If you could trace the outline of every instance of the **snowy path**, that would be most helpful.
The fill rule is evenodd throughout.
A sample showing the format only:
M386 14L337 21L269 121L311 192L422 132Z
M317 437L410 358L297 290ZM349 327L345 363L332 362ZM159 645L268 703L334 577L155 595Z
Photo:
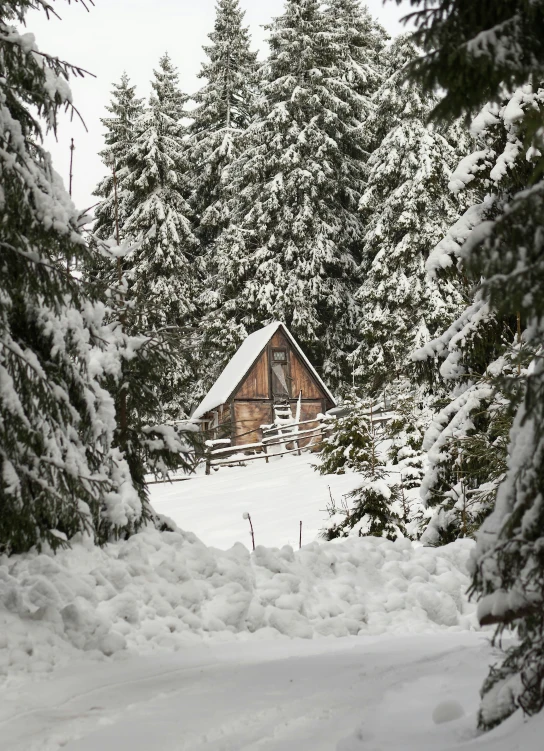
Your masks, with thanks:
M199 645L182 652L145 657L130 657L104 665L84 662L58 672L49 680L4 689L0 709L0 748L4 751L152 751L335 751L448 751L468 746L476 751L495 751L503 747L473 740L474 716L468 716L439 726L432 722L432 710L441 701L454 698L467 708L477 707L477 694L490 659L490 649L483 634L446 632L438 635L234 643L209 646Z

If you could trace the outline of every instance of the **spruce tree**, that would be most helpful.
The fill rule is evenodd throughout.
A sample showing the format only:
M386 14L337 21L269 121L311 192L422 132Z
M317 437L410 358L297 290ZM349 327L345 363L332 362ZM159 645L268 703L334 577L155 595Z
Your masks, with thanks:
M114 412L112 400L100 380L117 367L118 361L103 355L108 332L104 325L102 304L67 269L69 261L85 262L87 249L79 227L79 218L42 144L44 127L56 130L58 109L71 105L68 77L84 75L82 71L40 52L28 34L17 27L24 24L27 11L44 5L27 0L6 0L0 13L0 197L2 216L0 227L0 436L0 551L11 554L47 543L54 549L65 544L76 532L88 532L100 541L135 528L144 515L141 503L132 486L125 458L111 450Z
M252 102L255 92L257 53L251 51L249 30L243 26L244 12L240 9L239 0L218 0L214 30L209 36L211 44L203 47L208 59L203 65L198 77L206 80L205 84L193 97L197 106L191 113L193 121L189 129L188 158L192 205L198 217L197 233L202 247L201 252L206 252L219 233L225 221L223 202L225 187L222 181L222 176L226 166L233 161L238 154L239 135L246 129L250 121Z
M351 87L361 96L366 103L367 115L374 109L371 102L372 96L381 84L384 71L385 45L388 39L386 32L372 17L366 5L361 4L360 0L327 0L328 24L340 50L342 58L341 66L342 74Z
M103 327L102 341L104 361L116 364L100 374L99 382L111 395L114 403L116 419L111 438L113 452L121 456L128 466L131 482L140 500L142 512L135 525L124 530L125 534L135 530L144 522L158 520L161 528L163 524L149 505L148 474L167 480L170 470L193 471L195 454L200 442L193 426L187 426L183 422L172 425L163 403L166 384L171 383L168 379L179 371L180 330L176 328L158 330L141 328L137 303L131 295L131 265L122 262L135 251L129 244L117 246L91 235L92 262L95 269L97 254L103 259L104 265L115 273L100 275L90 283L101 301L107 325Z
M166 53L159 59L159 70L153 70L154 77L151 82L153 91L150 101L150 107L155 108L180 127L180 122L183 118L187 117L186 106L188 99L188 95L181 91L179 84L179 75L177 69L173 64L168 53Z
M415 388L403 381L399 381L392 390L393 399L388 408L393 411L392 419L386 423L385 433L390 442L387 455L398 476L397 480L404 505L403 517L409 534L412 538L419 538L421 534L420 524L423 511L419 496L426 460L423 444L424 436L432 415L429 405L429 398L421 388Z
M409 394L407 383L397 384L392 404L389 398L374 402L362 399L352 392L344 405L347 414L339 419L331 418L330 432L323 443L316 469L322 474L343 474L347 471L356 472L364 478L363 484L353 492L345 496L339 509L334 502L329 510L333 520L325 535L326 539L352 535L354 529L360 535L386 536L393 540L400 536L419 537L422 511L418 496L423 470L422 438L428 419L428 411L415 402L423 397L417 392Z
M105 139L105 147L100 153L101 158L108 171L106 175L96 188L94 194L102 199L95 211L96 220L93 229L96 236L104 240L115 237L118 224L121 229L126 218L126 202L128 197L121 188L127 173L127 156L132 146L135 135L135 124L144 111L143 99L136 97L135 86L130 84L130 79L124 72L119 83L114 85L111 104L106 107L111 116L100 120L106 129Z
M343 402L343 408L348 414L339 418L330 418L329 422L330 432L324 440L319 456L319 463L316 467L320 474L343 474L347 471L361 472L367 469L369 461L369 453L371 446L369 426L372 412L372 404L357 397L354 392Z
M230 195L227 207L230 223L219 238L215 252L214 298L210 301L215 319L242 325L249 332L273 319L284 320L329 380L335 384L346 374L346 354L355 344L355 308L353 300L357 270L356 256L363 225L356 209L363 187L364 153L360 121L366 103L344 75L342 50L336 34L331 32L330 17L316 0L287 0L284 14L272 23L270 42L271 54L263 72L255 118L244 135L242 155L227 169L225 182L229 184Z
M321 452L321 464L318 468L321 473L344 473L346 469L355 470L363 479L361 486L346 495L340 508L333 504L329 511L332 522L323 535L326 540L353 535L385 537L392 540L405 536L406 531L403 516L402 491L397 479L391 477L390 468L386 467L387 455L385 448L386 434L383 425L374 413L375 404L358 400L351 405L350 413L345 417L339 419Z
M406 35L395 40L388 52L388 64L385 77L373 100L374 109L367 125L372 132L375 146L367 164L368 176L360 207L366 225L362 242L361 285L356 296L360 306L360 343L353 356L358 382L373 394L400 374L405 374L411 351L430 339L452 322L461 308L463 300L458 284L450 280L439 282L426 276L425 265L429 253L458 215L458 204L448 190L448 177L459 158L458 141L465 142L458 128L438 128L426 123L427 117L438 100L437 96L424 91L420 85L404 83L405 66L417 58L417 48Z
M195 303L199 290L200 267L194 260L197 246L192 227L192 213L187 200L186 171L186 157L183 138L186 129L182 121L186 98L179 90L177 72L165 54L152 82L153 91L147 112L136 122L137 134L127 156L127 170L121 186L129 198L126 204L127 214L122 226L122 237L135 247L122 263L129 285L127 296L128 306L126 314L128 330L151 335L168 331L182 342L187 340L187 330L195 324ZM177 420L187 414L192 374L188 348L184 352L180 349L177 366L163 373L161 400L167 415Z
M428 54L415 64L413 74L428 87L442 86L446 93L436 109L437 116L475 112L484 106L476 125L481 129L495 125L507 133L503 150L484 149L465 164L460 183L488 176L489 199L473 211L473 227L459 254L466 273L479 282L473 305L485 306L497 320L522 321L524 342L537 355L532 358L510 433L506 474L498 489L495 509L482 526L474 559L474 591L480 596L479 613L481 623L499 623L499 631L513 624L517 629L519 642L509 649L502 665L494 667L484 685L479 721L483 729L498 724L518 707L533 715L544 708L544 564L542 558L544 519L542 497L544 490L544 364L539 354L544 343L544 267L542 251L542 222L544 199L542 126L544 107L542 81L544 77L544 3L520 0L498 3L487 0L476 5L449 0L438 8L425 8L415 17L419 40ZM512 405L516 409L516 374L514 378ZM441 257L442 265L447 265L448 257ZM411 0L416 7L424 0Z

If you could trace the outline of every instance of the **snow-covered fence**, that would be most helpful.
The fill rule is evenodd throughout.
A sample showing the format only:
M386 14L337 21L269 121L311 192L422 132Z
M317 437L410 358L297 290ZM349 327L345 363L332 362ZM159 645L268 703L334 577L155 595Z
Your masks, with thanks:
M231 446L221 446L216 448L217 441L207 441L206 464L206 474L210 474L212 468L218 468L222 466L229 466L259 459L263 459L268 463L270 455L281 456L292 453L300 455L303 450L315 447L315 437L320 444L325 435L330 429L331 419L321 415L314 419L302 421L281 426L261 426L262 438L261 442ZM271 454L269 448L276 446L287 446L293 443L293 448ZM306 445L301 445L302 441ZM306 427L311 425L315 427Z

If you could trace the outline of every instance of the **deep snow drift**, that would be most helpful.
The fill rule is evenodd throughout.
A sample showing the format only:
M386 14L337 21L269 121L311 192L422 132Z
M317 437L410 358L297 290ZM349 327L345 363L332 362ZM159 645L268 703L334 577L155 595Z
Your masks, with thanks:
M141 654L153 648L180 649L197 640L212 639L291 637L340 636L364 634L433 632L442 629L464 630L474 625L473 606L467 603L465 593L468 583L465 565L473 543L464 540L437 550L415 546L408 541L391 542L374 538L355 538L327 543L312 543L295 552L288 545L279 550L260 547L251 555L241 543L226 552L204 546L193 534L180 531L160 533L150 528L124 541L97 548L88 539L75 542L72 549L56 554L32 554L0 558L0 675L22 671L47 672L85 650L94 660L129 649Z

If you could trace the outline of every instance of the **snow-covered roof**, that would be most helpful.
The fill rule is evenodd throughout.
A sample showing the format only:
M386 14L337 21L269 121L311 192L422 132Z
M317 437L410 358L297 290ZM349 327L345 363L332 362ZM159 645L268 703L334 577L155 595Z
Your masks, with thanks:
M219 377L193 414L191 419L199 419L208 412L227 402L236 388L261 354L276 331L281 328L288 337L297 353L308 369L333 403L336 403L333 396L283 323L276 321L258 330L246 338L222 372Z

